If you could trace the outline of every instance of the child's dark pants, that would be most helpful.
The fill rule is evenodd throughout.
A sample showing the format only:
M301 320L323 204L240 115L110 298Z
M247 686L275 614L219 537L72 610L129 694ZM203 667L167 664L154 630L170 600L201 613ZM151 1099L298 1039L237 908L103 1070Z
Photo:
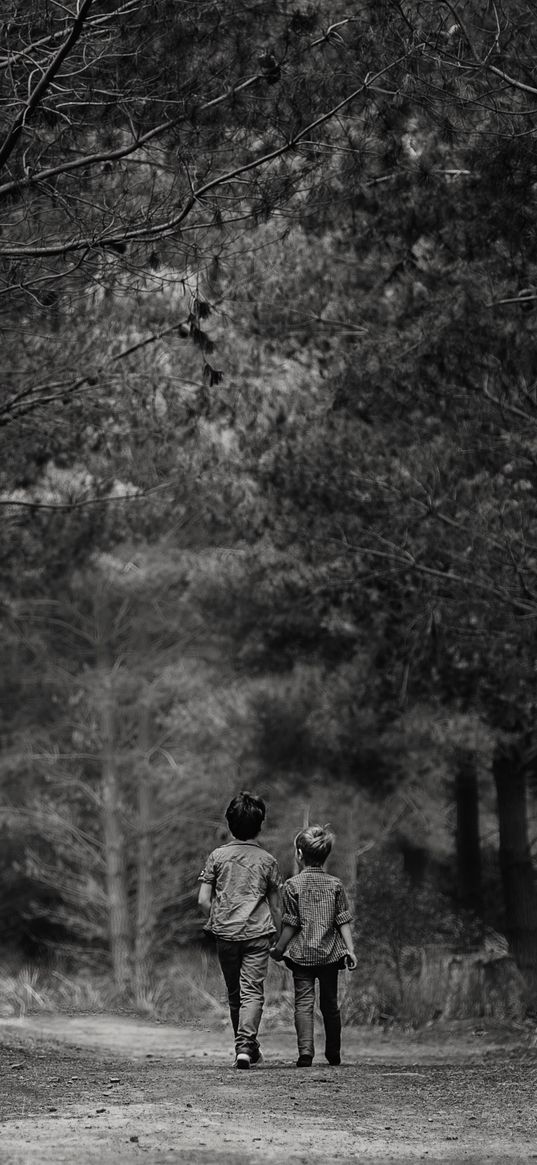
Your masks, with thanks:
M235 1053L246 1052L255 1060L260 1052L257 1037L264 1001L264 983L268 968L270 940L268 935L257 939L240 941L217 939L217 951L220 964L227 987L231 1020L235 1036Z
M314 1056L314 1027L315 981L319 979L319 1002L325 1029L325 1055L328 1061L336 1061L340 1054L341 1042L341 1021L338 1000L338 963L313 966L302 966L293 962L292 967L295 995L295 1024L299 1056Z

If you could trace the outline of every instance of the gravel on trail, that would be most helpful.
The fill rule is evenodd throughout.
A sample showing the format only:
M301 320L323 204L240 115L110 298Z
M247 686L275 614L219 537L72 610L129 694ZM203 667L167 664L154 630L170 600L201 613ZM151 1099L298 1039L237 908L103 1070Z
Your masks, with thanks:
M227 1029L183 1028L126 1017L94 1016L47 1016L0 1019L0 1160L3 1165L113 1165L144 1160L149 1165L180 1162L196 1165L358 1165L362 1162L507 1162L519 1165L537 1161L537 1049L531 1029L514 1032L474 1023L435 1027L414 1036L347 1028L344 1033L344 1062L339 1069L327 1066L319 1050L312 1069L296 1069L293 1033L272 1029L263 1034L264 1066L236 1073Z

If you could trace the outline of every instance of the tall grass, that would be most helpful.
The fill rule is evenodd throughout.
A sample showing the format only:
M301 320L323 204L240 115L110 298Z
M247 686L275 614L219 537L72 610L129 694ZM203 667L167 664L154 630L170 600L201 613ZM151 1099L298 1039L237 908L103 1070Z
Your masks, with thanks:
M48 1010L45 986L41 981L40 972L36 967L24 966L14 973L0 970L0 1014L4 1016L14 1015L20 1017L32 1012Z
M83 963L77 971L70 966L68 971L59 966L51 966L0 964L0 1015L17 1017L40 1014L69 1014L106 1013L137 1014L151 1019L194 1026L212 1023L225 1025L230 1021L224 980L214 952L195 949L183 950L158 968L149 989L137 1001L119 994L109 974ZM284 968L271 964L266 982L264 1024L271 1026L291 1022L293 1009L291 976Z
M64 1013L115 1012L121 1004L121 999L109 976L95 978L85 968L75 975L67 975L59 970L29 965L25 965L14 971L0 966L0 1015L21 1017L41 1013Z
M96 1013L138 1015L151 1020L190 1026L229 1025L229 1014L225 984L213 949L184 948L158 967L151 983L142 998L134 999L118 993L110 974L82 964L78 969L54 967L0 965L0 1015L18 1017L35 1014L81 1014ZM397 973L387 960L379 958L374 966L369 960L356 971L341 973L339 995L344 1023L360 1026L396 1024L409 1028L417 1028L440 1015L446 1000L446 966L440 961L428 960L426 976L409 963ZM265 988L264 1026L270 1028L284 1027L289 1030L293 1025L293 983L291 974L284 966L270 963ZM470 994L463 1001L469 1015L483 1014L484 999Z
M186 949L162 966L152 988L138 1009L151 1016L171 1022L180 1022L192 1025L209 1021L223 1025L229 1023L229 1014L226 989L222 974L214 952L196 949L190 950ZM280 966L270 963L265 990L264 1026L274 1026L281 1022L288 1023L293 1014L291 974Z

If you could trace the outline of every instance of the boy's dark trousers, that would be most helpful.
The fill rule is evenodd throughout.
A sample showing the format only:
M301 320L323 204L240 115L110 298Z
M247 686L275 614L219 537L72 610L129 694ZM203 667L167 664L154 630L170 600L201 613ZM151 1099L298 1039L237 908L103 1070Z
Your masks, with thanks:
M231 1020L235 1036L235 1053L246 1052L254 1062L259 1057L259 1047L257 1035L264 1005L264 985L268 968L270 940L267 935L256 939L246 940L225 940L217 937L217 953L227 988Z
M319 979L319 1003L325 1029L325 1056L328 1061L337 1061L340 1055L341 1043L341 1020L338 1002L338 974L340 967L339 963L325 965L305 966L293 963L291 967L293 973L295 996L295 1024L299 1056L314 1056L314 1026L315 982Z

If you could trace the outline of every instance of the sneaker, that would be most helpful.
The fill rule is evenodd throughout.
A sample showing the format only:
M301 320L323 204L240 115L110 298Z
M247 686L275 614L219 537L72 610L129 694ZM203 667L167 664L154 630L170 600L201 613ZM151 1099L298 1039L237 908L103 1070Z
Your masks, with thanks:
M326 1058L330 1066L341 1066L341 1055L336 1055L328 1058L328 1055Z
M296 1064L297 1067L311 1067L312 1065L313 1057L309 1055L299 1055Z
M250 1068L250 1064L251 1062L250 1057L247 1053L243 1052L237 1055L235 1063L235 1067L242 1070Z
M262 1065L264 1061L263 1055L260 1049L258 1049L257 1052L250 1055L250 1065L253 1067Z

